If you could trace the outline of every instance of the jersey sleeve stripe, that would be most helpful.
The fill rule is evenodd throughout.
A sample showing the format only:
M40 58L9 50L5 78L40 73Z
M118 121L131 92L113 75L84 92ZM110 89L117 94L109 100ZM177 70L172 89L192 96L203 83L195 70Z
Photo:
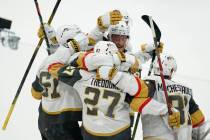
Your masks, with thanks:
M85 58L88 54L92 53L90 52L92 51L85 53L83 59L82 57L82 62L85 70L87 70L87 67L85 62Z
M55 63L51 64L48 68L48 72L55 78L57 78L57 72L65 65L61 63Z
M32 96L34 99L41 100L42 98L42 93L38 91L36 91L32 86L31 91Z
M48 66L48 71L49 71L54 67L60 65L64 66L63 65L65 64L61 63L57 62L59 63L53 63Z
M198 126L204 122L205 118L203 114L200 110L198 110L192 114L191 115L192 122L193 128Z
M137 112L141 112L145 105L146 105L150 102L152 98L147 97L149 98L134 97L136 98L133 98L132 102L130 104L131 109Z
M147 100L146 98L146 102L145 100L142 105L139 107L138 111L141 112L144 107L150 102L152 98L148 98Z
M135 95L135 97L139 97L139 95L141 91L141 83L139 78L137 77L134 78L136 79L138 86L138 90Z

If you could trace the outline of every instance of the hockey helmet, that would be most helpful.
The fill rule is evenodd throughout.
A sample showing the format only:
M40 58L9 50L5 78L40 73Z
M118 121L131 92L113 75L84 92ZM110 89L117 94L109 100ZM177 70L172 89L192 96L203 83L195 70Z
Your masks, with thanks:
M57 38L56 37L56 33L54 28L48 24L44 24L44 29L45 31L50 45L54 45L58 44Z
M100 53L108 55L118 52L118 49L114 43L109 41L99 41L94 47L94 53Z
M81 33L81 30L77 25L73 24L71 25L66 25L62 26L57 29L57 34L58 42L61 44L68 43L66 42L70 39L73 39L77 34Z
M109 36L113 35L113 34L117 35L126 36L130 37L129 36L130 31L129 26L124 22L126 21L120 21L118 24L114 25L110 25L109 29L108 30Z
M175 58L171 55L165 55L167 56L163 56L165 57L163 58L161 63L162 63L163 70L163 74L164 76L168 76L172 77L173 75L177 70L177 64ZM160 75L160 71L157 59L156 59L155 63L154 61L153 70L154 74Z

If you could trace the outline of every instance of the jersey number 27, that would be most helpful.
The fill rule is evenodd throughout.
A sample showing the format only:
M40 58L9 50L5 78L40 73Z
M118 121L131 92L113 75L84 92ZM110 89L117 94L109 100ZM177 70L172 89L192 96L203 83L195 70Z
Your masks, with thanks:
M98 107L96 107L99 102L100 98L100 94L102 94L102 99L107 99L112 98L112 101L108 103L108 108L106 114L106 116L113 118L114 116L113 112L115 107L118 103L120 99L121 95L120 94L113 91L107 90L106 89L102 90L98 89L100 88L88 87L85 90L85 94L88 95L90 95L90 93L94 94L92 98L85 98L84 101L87 105L91 105L93 107L91 108L87 107L87 114L90 115L97 115L98 113Z

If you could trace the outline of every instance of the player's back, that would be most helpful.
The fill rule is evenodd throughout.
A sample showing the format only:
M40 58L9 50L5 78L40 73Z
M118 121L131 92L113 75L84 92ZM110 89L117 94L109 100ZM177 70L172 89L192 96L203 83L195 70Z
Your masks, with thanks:
M56 80L48 71L48 66L46 63L46 61L44 61L40 67L37 74L38 79L44 90L44 92L42 95L42 108L44 112L50 115L60 114L66 112L78 112L78 116L80 114L79 112L81 111L82 105L80 98L76 90L60 81Z
M180 122L181 126L179 130L177 131L180 131L180 137L182 137L181 131L185 133L185 138L187 137L186 135L187 133L191 133L191 121L189 115L189 102L191 98L191 89L183 85L170 80L165 79L166 86L168 95L170 100L172 101L172 106L177 109L180 113ZM169 138L171 136L173 140L173 133L167 122L167 117L163 118L164 117L159 115L143 114L142 116L142 120L143 130L144 136L160 136L167 137ZM153 99L157 100L159 102L166 104L165 96L164 94L162 82L160 76L151 76L144 78L146 79L155 81L156 91L156 92L153 97Z
M83 126L87 132L88 132L93 135L100 136L109 136L117 134L130 127L130 119L129 110L130 112L129 105L124 101L125 99L125 93L121 92L121 90L120 90L108 80L97 79L96 76L95 72L91 73L83 70L76 69L69 72L68 71L68 75L72 73L72 77L68 78L67 79L64 75L63 77L66 84L73 85L73 86L78 92L82 100L83 104Z

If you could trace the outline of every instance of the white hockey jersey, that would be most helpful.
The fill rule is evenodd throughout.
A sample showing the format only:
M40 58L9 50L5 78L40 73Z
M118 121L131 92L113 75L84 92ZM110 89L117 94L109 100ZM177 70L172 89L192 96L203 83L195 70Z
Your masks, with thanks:
M58 75L58 79L76 89L80 96L83 104L83 125L86 131L93 135L100 136L110 136L115 135L130 127L130 114L129 116L130 109L129 104L125 100L126 92L133 96L135 95L137 97L132 102L133 106L135 106L135 110L138 111L140 107L142 109L145 104L146 100L140 101L140 96L145 95L145 94L140 92L144 92L147 90L142 90L146 88L146 87L143 83L139 78L135 78L134 76L127 73L118 72L118 77L111 81L107 80L100 80L96 79L96 75L93 71L92 73L76 68L69 66L67 66L61 69L60 68ZM143 97L145 99L147 98Z
M77 93L72 87L68 86L60 81L56 80L48 71L50 69L51 65L62 65L67 64L72 52L71 52L70 48L65 48L67 47L60 46L55 53L47 57L41 65L37 73L36 79L32 85L32 96L37 95L37 92L40 92L42 96L41 98L42 106L43 111L49 115L58 114L69 111L81 111L82 105L79 95Z
M151 137L153 137L163 139L168 139L172 140L175 139L173 131L177 131L178 140L182 140L185 139L190 140L191 138L192 123L190 115L197 111L198 111L198 107L193 100L192 95L192 90L189 88L183 85L170 80L165 79L168 94L169 98L172 102L172 106L177 109L180 113L180 120L181 126L179 129L173 130L169 127L166 115L165 117L161 116L164 114L154 114L149 110L155 110L155 106L148 108L149 106L145 107L142 112L142 122L143 134L144 138ZM149 76L151 77L147 77L144 79L155 81L155 85L156 91L153 97L153 99L159 102L159 103L166 104L165 97L161 80L160 76ZM165 108L163 112L167 112L167 108L165 104Z

